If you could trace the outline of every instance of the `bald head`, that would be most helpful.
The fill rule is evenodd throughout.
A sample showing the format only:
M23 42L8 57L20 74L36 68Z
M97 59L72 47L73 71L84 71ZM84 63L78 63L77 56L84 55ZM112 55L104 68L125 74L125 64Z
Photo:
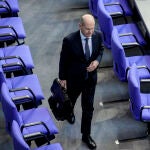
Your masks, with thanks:
M82 33L85 37L91 37L94 31L95 25L95 21L93 16L89 14L86 14L84 15L80 18L79 27Z
M80 23L83 25L91 23L95 24L95 21L93 16L89 14L84 14L86 15L81 16Z

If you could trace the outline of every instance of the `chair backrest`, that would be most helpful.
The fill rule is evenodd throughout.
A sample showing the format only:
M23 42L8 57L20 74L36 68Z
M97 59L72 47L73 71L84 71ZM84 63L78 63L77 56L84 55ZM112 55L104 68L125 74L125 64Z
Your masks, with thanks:
M0 88L2 85L2 83L6 81L4 75L2 67L0 65ZM2 98L2 97L0 93L0 103Z
M11 136L13 140L13 142L14 150L31 150L31 149L25 141L22 135L20 128L18 124L15 120L13 120L11 128ZM62 146L58 143L52 143L54 144L46 145L36 148L33 149L35 150L63 150Z
M89 8L92 15L96 18L97 18L97 4L98 0L89 0Z
M0 9L0 15L4 17L18 16L19 8L20 10L18 0L2 0L4 1L0 1L1 8Z
M135 63L131 66L131 67L128 73L127 80L128 78L128 88L130 99L130 108L133 115L136 120L140 120L141 118L140 114L141 108L142 107L148 104L146 99L146 101L143 99L148 95L146 94L150 95L150 90L147 89L146 88L148 87L145 87L147 83L149 87L150 86L150 82L145 83L146 81L150 81L150 75L149 71L145 68L141 68L139 70ZM146 92L145 90L146 89ZM149 94L148 92L149 91Z
M3 82L1 86L1 96L2 108L4 113L6 124L6 128L8 131L8 132L10 131L10 127L13 120L16 120L21 126L22 120L19 114L15 105L11 99L10 95L9 90L5 82Z
M128 88L130 99L130 107L133 117L137 120L141 119L140 118L140 112L139 114L140 110L139 112L141 105L140 89L139 77L138 72L136 68L136 66L134 63L133 65L129 71L128 74Z
M5 76L3 70L3 69L0 65L0 84L3 84L1 83L6 82Z
M126 77L126 71L128 65L129 67L128 63L125 58L126 58L123 46L122 47L121 43L119 39L119 36L117 31L114 27L112 33L111 45L111 49L114 63L114 70L116 74L122 82Z
M111 36L113 28L113 22L111 17L107 11L106 10L104 6L103 0L98 0L97 5L97 17L99 26L101 31L102 31L104 39L104 43L107 48L111 48Z
M29 146L28 145L25 141L21 132L20 128L18 124L15 120L13 120L11 128L11 136L13 140L13 142L14 150L30 150Z

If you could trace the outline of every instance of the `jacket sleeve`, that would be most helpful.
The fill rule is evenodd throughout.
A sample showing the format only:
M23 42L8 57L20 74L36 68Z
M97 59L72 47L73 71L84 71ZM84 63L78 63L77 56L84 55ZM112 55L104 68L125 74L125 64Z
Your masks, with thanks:
M98 55L96 59L100 64L102 58L104 49L103 38L101 32L98 32L98 40L99 44Z
M60 53L59 69L59 79L64 80L66 80L67 76L66 73L67 75L67 70L69 62L69 58L70 60L69 55L70 57L69 50L69 40L66 38L63 39L62 49Z

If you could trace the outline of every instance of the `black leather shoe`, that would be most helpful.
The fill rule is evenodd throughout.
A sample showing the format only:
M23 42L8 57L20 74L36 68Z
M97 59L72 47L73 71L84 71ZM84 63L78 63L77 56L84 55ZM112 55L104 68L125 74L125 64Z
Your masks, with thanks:
M67 117L67 121L71 124L74 124L75 122L75 117L74 113L72 113Z
M96 143L95 142L90 135L86 136L88 135L83 135L82 137L82 141L87 145L89 149L96 149Z

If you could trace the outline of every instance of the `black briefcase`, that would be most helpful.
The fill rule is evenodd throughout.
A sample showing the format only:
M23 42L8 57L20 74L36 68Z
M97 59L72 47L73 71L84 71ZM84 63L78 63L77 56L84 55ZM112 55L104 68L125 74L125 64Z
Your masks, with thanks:
M52 94L49 98L48 101L50 107L52 111L52 112L57 120L61 120L61 121L65 120L70 113L72 113L73 109L72 104L69 97L67 93L67 90L60 85L58 78L55 78L53 82L51 87L50 90Z

